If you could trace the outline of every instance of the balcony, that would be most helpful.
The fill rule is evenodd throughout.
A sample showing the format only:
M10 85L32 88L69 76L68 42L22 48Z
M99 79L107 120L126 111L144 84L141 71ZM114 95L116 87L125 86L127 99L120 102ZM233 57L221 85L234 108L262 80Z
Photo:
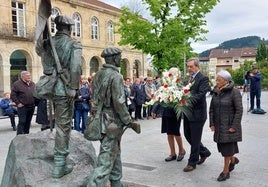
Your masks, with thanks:
M35 28L34 27L30 28L31 27L26 27L26 35L25 37L23 36L14 35L13 31L12 24L1 24L0 27L0 39L6 39L15 40L30 41L34 41L35 32Z

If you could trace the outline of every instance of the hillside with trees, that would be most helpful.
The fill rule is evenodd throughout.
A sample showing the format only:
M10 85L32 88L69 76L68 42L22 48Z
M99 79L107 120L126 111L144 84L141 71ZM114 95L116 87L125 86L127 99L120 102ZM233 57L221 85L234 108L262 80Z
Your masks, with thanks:
M226 41L222 43L217 47L213 48L214 49L225 49L236 48L251 47L258 48L259 45L263 39L257 36L248 36L246 37L238 38ZM204 51L198 55L201 57L205 57L209 56L210 52L211 49ZM265 40L266 45L268 45L268 40Z

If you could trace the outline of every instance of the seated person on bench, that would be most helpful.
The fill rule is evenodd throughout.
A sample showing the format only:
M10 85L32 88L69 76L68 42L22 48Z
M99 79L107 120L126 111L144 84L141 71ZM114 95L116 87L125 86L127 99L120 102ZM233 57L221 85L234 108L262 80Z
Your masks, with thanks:
M16 108L16 104L10 99L10 94L11 93L8 92L4 93L4 98L1 99L0 106L2 110L2 115L5 116L9 116L11 122L11 126L13 129L13 131L16 131L15 116L15 115L17 112Z

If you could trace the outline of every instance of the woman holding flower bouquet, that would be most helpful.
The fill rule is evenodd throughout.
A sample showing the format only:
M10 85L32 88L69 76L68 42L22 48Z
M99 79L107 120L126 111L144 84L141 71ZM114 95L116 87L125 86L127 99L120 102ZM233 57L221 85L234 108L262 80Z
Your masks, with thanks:
M184 156L185 156L186 152L183 146L183 143L182 138L180 132L181 117L180 116L178 120L177 117L177 116L173 108L168 107L164 107L160 104L156 105L152 110L152 117L154 118L159 110L162 110L162 122L161 133L166 133L170 150L170 155L164 160L167 162L174 160L180 161L183 160ZM178 157L175 150L175 140L177 144L179 149Z

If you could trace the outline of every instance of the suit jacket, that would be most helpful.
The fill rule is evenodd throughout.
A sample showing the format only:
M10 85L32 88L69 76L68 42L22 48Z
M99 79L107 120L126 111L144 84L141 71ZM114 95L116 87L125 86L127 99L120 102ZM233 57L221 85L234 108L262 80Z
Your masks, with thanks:
M207 118L207 109L206 94L211 90L208 77L204 75L200 72L198 72L194 78L193 80L193 84L190 89L190 91L192 98L191 103L192 101L192 113L187 117L189 117L188 120L191 121L205 121Z

